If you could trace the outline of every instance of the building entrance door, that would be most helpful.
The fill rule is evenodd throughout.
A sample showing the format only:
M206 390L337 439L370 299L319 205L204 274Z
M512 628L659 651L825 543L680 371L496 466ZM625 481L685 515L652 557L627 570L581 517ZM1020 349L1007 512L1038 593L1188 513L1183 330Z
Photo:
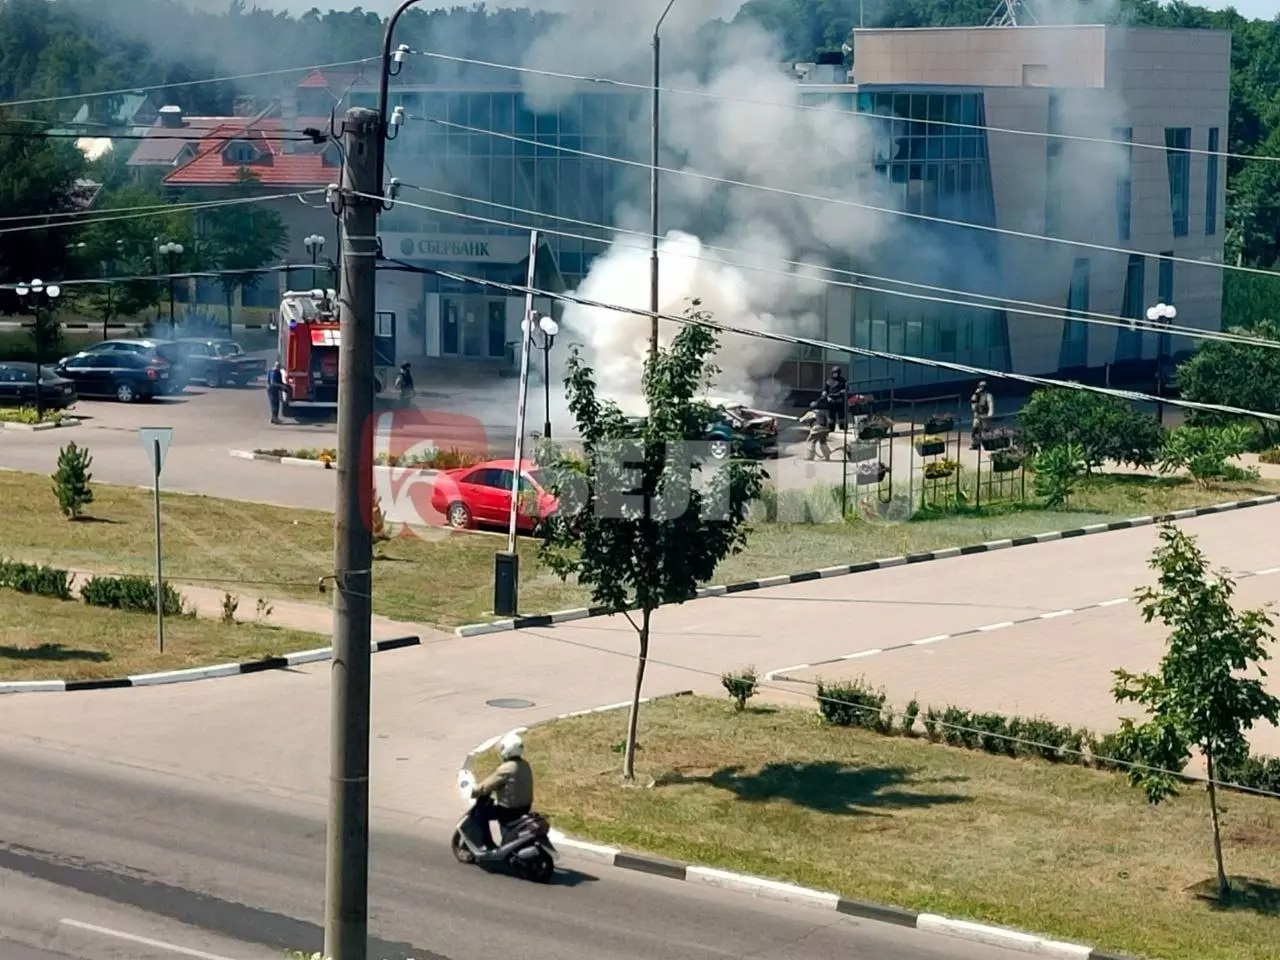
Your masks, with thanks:
M505 355L506 301L498 298L462 296L463 297L441 297L441 355L478 359L502 359Z

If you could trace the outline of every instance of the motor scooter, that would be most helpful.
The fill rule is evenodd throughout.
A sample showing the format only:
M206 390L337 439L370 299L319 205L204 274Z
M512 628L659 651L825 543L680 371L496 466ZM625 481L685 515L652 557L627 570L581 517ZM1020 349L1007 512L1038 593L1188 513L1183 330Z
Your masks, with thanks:
M536 882L548 883L553 877L558 853L549 836L549 823L542 815L532 812L503 827L498 845L493 845L492 836L485 837L481 831L491 830L490 824L477 821L474 817L478 805L493 802L487 797L477 798L472 794L477 781L471 771L463 769L458 775L458 790L463 799L471 801L472 805L457 825L451 839L451 851L458 861L465 864L505 867Z

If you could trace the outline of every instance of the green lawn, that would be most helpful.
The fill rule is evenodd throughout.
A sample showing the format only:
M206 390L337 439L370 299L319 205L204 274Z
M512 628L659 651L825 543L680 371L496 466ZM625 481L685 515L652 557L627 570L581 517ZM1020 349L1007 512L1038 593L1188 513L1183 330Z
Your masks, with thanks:
M227 625L218 621L179 617L165 619L165 653L158 653L155 615L120 611L87 606L78 600L65 601L0 590L0 681L101 679L258 659L326 646L325 637L250 623Z
M1119 775L1031 760L1016 760L821 724L811 711L763 708L736 714L727 701L683 698L647 704L641 713L637 773L649 789L620 788L621 756L612 749L624 735L625 713L588 715L536 728L526 736L539 784L538 808L569 835L685 861L788 881L857 898L1014 927L1103 949L1171 960L1261 960L1278 956L1280 916L1265 909L1215 909L1186 891L1214 875L1208 809L1203 793L1191 787L1180 799L1153 808ZM1280 884L1280 803L1231 793L1224 795L1224 841L1229 873Z
M1264 481L1202 489L1185 482L1126 477L1083 484L1071 511L999 508L976 515L900 523L755 524L745 551L722 562L713 582L727 583L1059 529L1205 503L1241 499L1280 490L1280 484ZM329 513L202 497L163 495L166 575L177 581L200 577L243 593L327 602L313 586L331 570L332 518ZM149 573L153 567L152 496L134 488L97 484L89 520L73 523L61 518L46 476L0 471L0 551L15 558L102 572ZM375 610L383 615L444 627L487 619L491 611L493 554L506 545L502 536L434 531L428 539L409 535L379 546L375 567ZM530 614L589 604L590 598L576 584L566 585L536 563L536 543L521 542L521 609ZM267 582L235 586L233 580Z

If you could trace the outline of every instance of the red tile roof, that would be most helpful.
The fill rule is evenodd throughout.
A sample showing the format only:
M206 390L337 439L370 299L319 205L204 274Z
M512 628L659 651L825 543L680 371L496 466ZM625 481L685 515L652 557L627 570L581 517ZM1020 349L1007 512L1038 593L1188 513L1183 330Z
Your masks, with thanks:
M195 157L165 177L164 183L169 186L192 187L235 185L240 167L246 167L254 173L262 185L270 187L323 187L338 180L339 167L325 163L323 145L293 142L291 151L286 153L282 137L287 127L279 117L259 117L248 120L225 123L213 129L201 140ZM263 158L254 164L243 164L224 159L224 151L237 141L251 142L262 152ZM313 125L307 122L297 128ZM321 125L327 127L327 120Z
M147 138L139 142L128 162L130 166L157 165L172 165L187 144L196 144L218 127L235 121L235 117L201 117L189 116L183 118L183 128L164 127L158 120L148 131Z
M336 71L312 70L298 85L298 89L317 89L342 90L353 84L364 75L361 71L350 70ZM366 83L372 82L366 78ZM376 77L376 68L374 73Z

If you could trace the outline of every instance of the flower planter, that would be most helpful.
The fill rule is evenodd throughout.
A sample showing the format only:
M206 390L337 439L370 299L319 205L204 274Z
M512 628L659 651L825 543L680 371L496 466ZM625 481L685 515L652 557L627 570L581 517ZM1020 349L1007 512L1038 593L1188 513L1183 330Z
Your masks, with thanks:
M883 481L888 473L888 468L883 464L879 464L874 470L867 470L859 469L855 475L855 483L858 485L864 485L877 484Z
M982 437L980 444L983 450L988 451L993 451L1006 449L1012 445L1012 437L1006 434L998 434L989 436Z
M853 395L848 398L848 411L851 416L866 416L872 414L873 401L871 397L863 395Z
M872 443L849 443L846 448L846 453L847 459L851 462L861 462L875 459L878 456L879 450L878 444Z
M1019 456L1007 455L993 457L991 460L991 467L994 472L999 473L1004 473L1016 471L1023 465L1023 457Z
M954 428L955 418L951 415L930 417L926 422L924 428L926 433L931 434L943 434L951 432Z
M920 456L924 457L937 456L946 453L946 445L945 441L939 440L929 440L916 442L916 449Z
M891 433L892 428L892 424L886 420L882 420L874 418L864 424L860 429L857 436L861 440L873 440L885 438Z
M941 480L952 476L955 472L955 466L951 464L934 463L926 465L924 472L925 478L929 480Z

